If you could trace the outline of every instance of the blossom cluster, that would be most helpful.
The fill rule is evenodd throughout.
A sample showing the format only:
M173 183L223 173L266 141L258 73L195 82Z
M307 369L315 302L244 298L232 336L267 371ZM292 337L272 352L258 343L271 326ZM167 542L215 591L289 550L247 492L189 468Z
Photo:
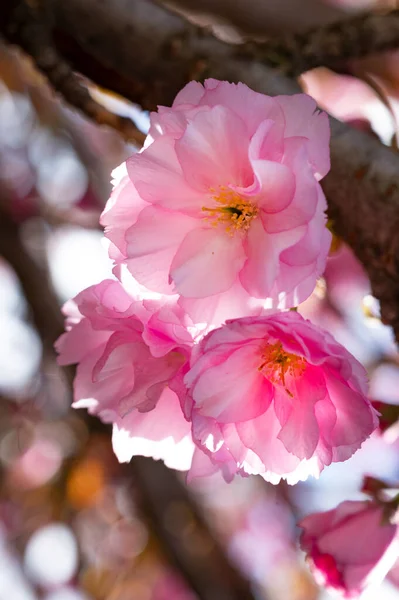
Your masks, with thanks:
M305 94L272 98L252 91L246 85L207 80L204 85L192 81L178 94L171 108L161 107L151 115L151 125L144 147L115 171L114 189L101 218L114 266L114 278L88 288L65 306L66 332L57 342L60 364L78 364L74 387L74 407L83 407L113 425L113 447L119 461L128 461L137 454L164 460L166 466L188 472L188 480L220 472L228 482L236 475L257 474L274 484L284 478L291 484L319 474L325 466L349 459L378 426L377 414L367 397L366 370L332 336L301 316L296 307L309 297L325 267L332 237L326 225L326 202L319 180L329 171L329 127L327 115L317 110L314 100ZM312 535L305 521L304 547L314 547Z

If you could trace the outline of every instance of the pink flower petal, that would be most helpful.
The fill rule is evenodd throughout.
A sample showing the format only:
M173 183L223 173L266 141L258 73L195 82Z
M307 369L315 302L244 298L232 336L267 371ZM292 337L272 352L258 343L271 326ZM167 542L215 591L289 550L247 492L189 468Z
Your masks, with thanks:
M263 308L264 301L251 297L238 280L227 291L205 298L196 299L180 297L178 303L187 313L195 323L212 323L213 326L219 326L224 323L227 319L236 318L252 315L260 314Z
M261 214L265 229L268 233L275 233L280 231L293 229L309 223L315 214L318 202L323 202L323 209L327 208L324 196L320 191L314 177L311 167L307 163L307 157L306 148L301 140L293 138L285 141L285 151L283 163L295 174L295 193L291 203L281 213L271 214L265 214L262 210Z
M205 91L203 85L196 81L191 81L179 92L175 98L172 107L174 108L180 106L181 104L190 105L197 105L201 100L204 95Z
M187 181L192 187L207 193L212 188L216 189L218 186L231 184L245 186L249 185L253 180L252 170L249 162L247 149L249 140L244 124L241 119L232 112L221 106L216 106L208 111L201 111L189 122L182 138L176 142L176 153ZM240 138L240 144L235 143Z
M120 400L119 411L120 416L124 416L134 407L144 411L152 410L157 404L165 388L182 366L185 360L184 355L177 352L173 352L168 355L167 360L160 361L158 357L152 357L150 353L144 347L135 362L134 369L135 383L134 388L130 394Z
M127 262L129 270L138 282L152 290L162 293L173 293L174 290L168 279L169 270L177 248L186 235L195 226L195 220L188 216L178 213L173 213L151 205L142 212L137 222L126 232L127 250L129 257Z
M237 423L237 431L243 443L256 454L257 454L262 461L266 472L271 472L280 475L294 471L301 461L295 456L287 451L283 443L279 440L277 436L280 430L280 425L274 411L272 404L265 413L255 419Z
M120 319L124 319L131 314L130 310L132 306L133 300L117 281L109 279L101 282L84 290L77 295L74 301L77 305L81 314L90 320L93 329L100 329L107 328Z
M299 94L291 96L278 96L274 99L279 103L283 110L286 122L285 137L302 136L308 138L308 152L315 171L320 179L326 175L330 168L329 146L330 130L327 114L318 110L315 100L309 96L304 94ZM301 118L297 118L300 113Z
M249 137L254 135L260 123L266 119L271 119L283 125L285 121L283 112L278 102L273 98L254 91L241 82L236 84L212 79L207 79L205 83L206 92L199 102L202 105L216 106L218 105L227 107L237 115L245 123Z
M324 211L320 208L318 212L308 225L306 233L298 243L284 251L281 256L281 260L287 265L292 266L305 266L317 262L320 253L323 252L324 263L330 247L332 236L330 232L326 227L327 221L327 217Z
M286 166L279 163L265 160L252 160L252 166L260 185L260 188L256 198L258 206L262 209L262 212L267 214L274 213L279 213L285 209L292 201L294 197L296 185L294 175Z
M187 298L202 298L226 291L232 286L245 260L241 239L238 235L231 237L223 231L219 231L210 227L209 229L198 229L191 232L184 239L173 259L170 269L170 276L178 293Z
M304 228L298 228L294 230L283 231L275 235L270 235L266 232L260 219L254 220L248 233L247 242L247 254L248 258L243 268L240 273L240 280L243 286L249 294L257 298L267 298L270 294L279 272L279 257L282 251L296 243L302 236L304 232Z
M278 437L283 443L288 452L292 453L301 459L310 459L314 453L319 442L320 435L319 424L316 417L315 408L316 403L323 399L326 394L326 389L323 375L317 368L308 366L304 375L295 381L296 391L292 390L294 397L290 399L287 397L286 401L291 404L291 410L288 418L283 425ZM281 391L280 398L285 393Z
M107 341L109 334L102 331L94 331L89 321L84 320L74 326L72 330L60 336L55 345L56 350L60 355L57 360L58 364L63 365L73 364L84 359L85 356L91 352L93 345L98 346L103 345Z
M249 345L235 351L220 365L209 368L200 375L193 388L193 397L198 413L204 416L216 418L220 423L226 423L251 419L263 413L269 405L272 397L272 387L258 370L261 359L259 355L259 347L257 343L253 345ZM246 376L242 377L245 371Z
M106 345L93 349L90 355L89 355L78 364L76 375L74 382L74 407L78 408L85 405L81 402L91 398L95 401L92 412L96 414L99 410L103 411L110 410L116 415L118 410L118 405L113 398L124 397L134 388L134 370L131 361L131 357L132 345L126 344L121 349L115 357L120 361L118 365L110 362L109 369L105 370L101 377L93 378L93 371L97 363L106 351Z
M337 421L331 436L330 443L336 446L345 446L360 447L366 437L368 437L378 424L378 420L374 411L371 407L366 407L364 397L357 392L353 390L337 378L326 372L326 380L329 397L336 410L337 416Z
M343 563L349 565L362 565L376 562L383 553L394 537L396 528L394 526L387 524L383 527L381 510L377 506L375 510L361 511L342 521L330 529L329 531L325 532L319 543L319 547L321 552L330 554L335 556L337 562ZM379 534L375 535L376 530L379 530ZM354 545L357 550L354 552Z
M169 468L185 471L190 468L195 447L191 437L191 425L185 420L176 394L167 388L165 388L155 409L149 412L141 413L136 410L132 411L124 418L118 419L114 426L112 440L114 452L120 462L129 462L133 456L145 456L163 460Z
M203 204L203 195L189 185L183 174L181 166L175 151L175 140L170 136L165 135L157 139L147 148L140 153L135 154L127 160L127 169L130 177L142 199L150 203L157 204L175 210L181 210L189 214L198 214Z
M218 472L220 467L216 464L212 462L208 454L202 451L196 446L194 453L190 470L187 474L187 483L191 483L195 479L204 477L208 477Z
M156 357L164 356L175 349L179 346L183 347L187 345L191 346L193 342L193 338L187 328L190 324L189 320L174 304L171 306L165 306L153 313L149 319L146 327L142 335L143 339L148 346L152 355ZM148 305L148 301L144 304Z
M184 131L187 124L186 111L175 111L174 109L160 106L157 113L153 112L150 115L150 126L147 137L145 141L143 149L147 149L155 141L165 135L174 140L180 138Z
M139 195L133 184L126 174L115 186L108 202L100 218L100 224L104 227L106 236L118 249L126 257L126 246L125 237L126 221L131 224L135 223L141 211L147 204Z
M260 458L251 450L244 445L238 434L236 425L233 423L222 425L222 430L225 443L228 448L229 453L237 464L236 468L242 469L246 474L258 474L264 472L264 466Z
M251 140L248 153L251 161L260 160L274 161L280 163L284 154L284 130L285 126L284 119L280 121L275 121L271 119L268 119L261 122Z

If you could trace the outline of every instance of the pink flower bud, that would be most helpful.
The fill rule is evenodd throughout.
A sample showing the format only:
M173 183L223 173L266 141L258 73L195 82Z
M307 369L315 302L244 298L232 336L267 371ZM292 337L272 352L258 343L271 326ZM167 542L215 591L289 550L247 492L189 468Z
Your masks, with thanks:
M306 553L313 572L318 583L334 590L344 598L357 598L365 588L380 583L394 563L398 556L399 548L396 525L389 522L382 506L370 501L345 501L332 510L322 513L311 514L298 525L303 529L300 542L302 548Z

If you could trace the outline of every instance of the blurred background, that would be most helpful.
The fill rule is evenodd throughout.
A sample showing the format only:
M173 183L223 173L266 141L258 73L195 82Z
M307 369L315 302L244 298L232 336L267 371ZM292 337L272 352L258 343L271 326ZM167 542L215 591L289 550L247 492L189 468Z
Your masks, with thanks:
M110 172L137 148L124 142L117 132L95 125L59 100L23 53L0 43L0 600L244 600L251 597L261 600L313 600L330 597L316 586L297 547L297 520L312 511L330 509L342 500L362 498L359 491L364 473L394 481L399 479L399 444L394 426L375 434L350 461L327 468L320 478L293 487L268 485L260 478L237 479L229 486L218 476L186 487L183 476L147 459L135 459L131 465L119 465L112 452L109 429L70 407L73 372L57 368L52 343L64 327L59 306L84 288L112 275L98 220L110 191ZM399 359L390 330L379 322L378 304L371 295L366 274L349 249L335 239L325 274L311 298L301 308L302 313L332 332L368 369L373 400L399 406ZM301 76L303 89L333 115L371 133L395 150L398 146L399 64L397 52L353 62L344 76L321 68ZM148 124L148 115L109 92L91 87L92 94L112 112L132 119L144 133ZM383 4L391 9L396 3L367 0L340 0L328 6L319 0L319 11L371 9ZM376 597L382 600L399 598L399 566L392 571ZM219 35L232 36L231 26L218 25Z

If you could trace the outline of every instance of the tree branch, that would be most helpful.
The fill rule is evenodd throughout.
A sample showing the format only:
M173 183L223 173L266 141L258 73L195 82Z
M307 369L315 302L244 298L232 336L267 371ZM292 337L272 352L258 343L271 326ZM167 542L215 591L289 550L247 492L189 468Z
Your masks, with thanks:
M326 25L326 24L345 20L348 16L343 9L325 0L270 0L264 1L254 0L157 0L159 4L163 4L170 7L183 16L189 17L199 24L209 23L213 24L216 22L234 27L245 35L255 36L263 38L270 35L279 36L284 32L299 32Z
M362 57L399 47L399 9L376 13L365 12L351 16L334 6L327 6L320 0L269 0L263 3L249 0L238 0L233 3L228 0L157 0L158 3L170 5L173 9L201 25L213 23L217 20L237 27L238 31L256 38L259 42L246 45L248 57L276 68L290 76L297 76L311 69L320 66L341 70L348 60Z
M79 77L59 54L54 46L51 35L51 27L45 6L40 2L31 2L23 0L16 0L12 7L8 2L8 10L4 11L3 16L0 22L3 32L9 41L17 44L29 54L37 67L47 78L53 88L71 105L100 125L104 125L114 128L128 141L132 141L141 146L145 138L144 134L140 131L130 119L116 115L108 110L93 99ZM9 15L6 21L5 14Z
M265 42L252 42L231 48L227 53L221 52L220 47L210 43L211 36L200 29L186 23L176 15L168 14L162 6L157 6L150 0L114 0L111 7L110 1L88 0L83 4L76 0L66 3L55 1L55 24L65 31L89 54L108 67L115 67L119 73L129 77L135 70L140 75L131 93L137 98L140 94L144 71L150 64L153 75L156 59L163 63L156 72L164 71L166 61L170 66L168 74L173 76L173 62L180 43L189 37L193 57L211 59L210 51L215 52L227 59L238 55L244 60L275 68L288 75L295 76L318 66L342 69L348 59L357 58L399 47L399 9L383 14L363 14L309 30L304 33L282 33L276 38L270 38ZM202 73L199 65L191 64L192 73L199 77ZM108 25L109 32L104 29L104 20ZM165 58L160 51L163 47L166 52ZM105 42L113 40L112 48ZM152 98L152 107L158 103Z
M134 0L133 4L125 0L116 0L112 7L99 0L87 0L84 4L73 0L69 3L54 2L49 6L18 0L10 9L11 0L7 0L8 10L4 11L0 26L9 40L18 44L28 52L38 67L48 78L53 87L71 104L100 124L106 124L116 129L126 138L142 144L143 136L129 119L115 115L93 100L86 88L55 48L51 35L53 21L72 33L68 23L71 17L75 24L79 13L82 19L73 35L90 51L90 46L97 57L104 65L108 65L108 46L99 47L103 31L99 30L97 16L102 20L112 13L112 21L108 22L111 30L110 35L122 33L124 39L118 40L112 52L122 61L119 70L126 72L126 61L136 55L127 47L126 40L138 33L135 24L144 16L147 33L153 29L159 36L160 25L167 23L167 29L172 20L160 17L166 11L161 7L146 8L144 0ZM248 43L240 47L241 55L247 59L275 68L288 75L295 76L319 66L341 69L348 59L358 58L399 47L399 9L382 14L363 14L330 23L331 19L341 14L337 9L328 9L317 1L322 14L314 8L314 0L306 0L308 14L310 6L318 21L323 14L329 23L304 32L283 34L266 42ZM283 16L288 10L291 14L295 13L296 0L285 0L285 5L278 12ZM260 22L266 23L266 15L271 15L270 2L267 7L258 8ZM218 0L213 10L218 14L226 13L225 0ZM172 0L179 7L192 8L192 0ZM232 19L237 23L240 7L228 10ZM200 7L209 13L210 8L208 0L202 0ZM146 17L148 10L157 18L152 25ZM271 31L268 23L265 31ZM50 9L55 9L55 14L50 13ZM90 18L94 12L96 19Z
M383 14L366 14L358 15L346 20L313 29L304 33L284 36L280 39L270 39L266 42L261 44L249 44L248 49L248 56L256 60L277 68L289 76L297 76L311 69L322 66L336 70L340 70L349 59L361 58L373 54L399 48L399 9Z
M253 596L248 582L241 577L224 556L222 547L213 537L199 510L174 472L167 469L161 462L142 457L132 459L131 468L135 480L139 485L139 504L149 520L154 531L166 550L172 563L179 566L199 598L206 600L253 600ZM191 531L191 536L187 536L187 531Z

